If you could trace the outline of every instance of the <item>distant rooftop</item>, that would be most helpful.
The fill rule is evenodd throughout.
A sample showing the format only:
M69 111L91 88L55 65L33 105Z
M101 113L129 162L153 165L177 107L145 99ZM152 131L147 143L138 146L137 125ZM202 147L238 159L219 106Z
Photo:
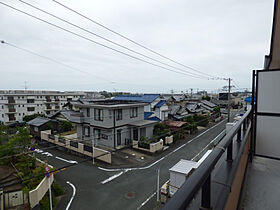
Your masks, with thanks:
M77 107L89 107L93 106L98 107L116 108L121 107L140 106L145 106L146 104L146 103L135 101L125 101L121 100L103 99L93 99L91 100L87 100L87 103L81 104L77 104ZM83 102L85 102L84 100Z
M5 94L10 95L8 94L15 95L85 95L85 92L81 91L52 91L34 90L0 90L0 94Z
M113 98L113 100L131 101L135 101L142 102L150 103L152 102L159 97L160 97L160 94L146 94L142 95L120 95Z

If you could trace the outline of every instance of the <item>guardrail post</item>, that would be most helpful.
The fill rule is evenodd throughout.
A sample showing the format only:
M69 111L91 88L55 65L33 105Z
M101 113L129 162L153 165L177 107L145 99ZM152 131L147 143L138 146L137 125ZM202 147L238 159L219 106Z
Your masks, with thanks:
M246 117L243 122L243 130L246 131L247 127L247 121L246 123L247 119Z
M227 161L232 161L232 147L233 149L232 138L231 141L227 148Z
M240 127L237 134L237 142L241 142L241 127Z
M200 208L201 210L212 209L211 206L211 174L210 174L205 182L202 187L201 202L201 206Z

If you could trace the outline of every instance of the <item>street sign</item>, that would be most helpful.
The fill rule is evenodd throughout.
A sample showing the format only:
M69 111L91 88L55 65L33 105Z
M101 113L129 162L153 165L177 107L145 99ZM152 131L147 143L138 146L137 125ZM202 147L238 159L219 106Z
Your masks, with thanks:
M47 166L45 167L46 177L49 178L50 176L49 171L49 167Z

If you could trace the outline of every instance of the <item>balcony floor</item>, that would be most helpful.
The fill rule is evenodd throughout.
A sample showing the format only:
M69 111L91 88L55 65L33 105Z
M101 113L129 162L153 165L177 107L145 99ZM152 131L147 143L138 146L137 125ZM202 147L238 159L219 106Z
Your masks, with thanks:
M247 172L243 190L243 192L239 209L244 210L262 210L267 209L272 210L276 210L280 209L279 205L280 191L280 161L271 159L258 157L254 157L253 162L248 164Z

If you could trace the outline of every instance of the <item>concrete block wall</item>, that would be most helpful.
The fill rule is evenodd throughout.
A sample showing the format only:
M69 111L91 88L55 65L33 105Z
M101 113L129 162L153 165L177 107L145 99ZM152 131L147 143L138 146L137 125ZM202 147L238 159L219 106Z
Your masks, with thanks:
M29 201L31 209L35 207L35 206L39 204L39 202L44 196L48 190L49 188L49 180L51 185L52 184L54 180L54 176L52 173L49 178L45 177L44 178L37 187L33 190L29 192ZM54 168L53 167L49 165L50 168Z
M70 145L70 140L66 139L65 140L65 144L60 142L59 141L59 136L57 135L55 135L55 140L53 140L49 139L50 130L45 130L47 131L41 131L41 139L49 142L54 143L61 146L69 149L76 152L92 157L92 153L87 151L84 151L84 144L78 142L78 148L74 147ZM97 157L97 159L105 162L111 164L112 160L111 159L111 153L105 150L98 148L95 147L94 150L94 157ZM101 155L103 156L100 156ZM101 157L98 157L99 156Z

